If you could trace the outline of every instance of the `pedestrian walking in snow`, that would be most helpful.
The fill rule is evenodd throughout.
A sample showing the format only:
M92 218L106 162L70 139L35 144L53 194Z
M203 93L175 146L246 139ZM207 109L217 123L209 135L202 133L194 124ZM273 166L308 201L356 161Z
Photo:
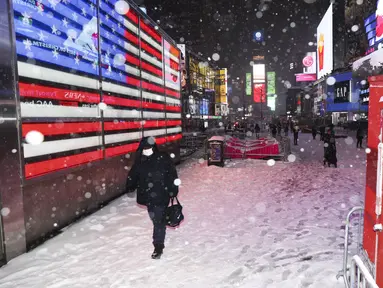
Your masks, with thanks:
M312 128L312 132L313 140L316 140L317 130L317 129L314 125Z
M295 126L293 129L294 143L294 145L298 145L298 138L299 130L299 126Z
M287 123L286 123L284 128L284 132L286 137L288 136L289 127Z
M327 133L324 137L324 165L330 167L332 163L335 167L336 169L337 167L337 154L335 136L332 130L330 129L329 128Z
M271 131L272 133L272 137L275 138L276 138L277 134L277 129L276 125L272 124Z
M256 138L259 139L259 138L260 134L259 136L260 130L261 130L259 124L258 126L258 122L255 126L255 128Z
M324 141L325 135L325 131L326 127L325 126L321 126L320 129L320 141Z
M357 148L362 148L362 144L364 136L364 132L362 128L360 127L358 127L356 135L357 141Z
M126 190L128 193L137 190L137 203L146 206L151 220L153 224L153 239L154 251L152 255L152 259L159 259L163 253L166 230L165 213L171 198L177 196L178 192L178 188L176 179L178 179L176 168L168 154L164 152L160 152L153 137L144 137L141 141L135 155L136 155L135 161L129 173L126 184Z

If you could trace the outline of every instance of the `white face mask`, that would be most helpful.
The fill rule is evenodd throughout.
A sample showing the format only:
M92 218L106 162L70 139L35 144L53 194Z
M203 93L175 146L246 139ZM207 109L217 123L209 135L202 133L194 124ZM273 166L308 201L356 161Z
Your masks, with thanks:
M143 149L143 150L142 154L146 156L149 156L153 154L153 148L148 148L150 149Z

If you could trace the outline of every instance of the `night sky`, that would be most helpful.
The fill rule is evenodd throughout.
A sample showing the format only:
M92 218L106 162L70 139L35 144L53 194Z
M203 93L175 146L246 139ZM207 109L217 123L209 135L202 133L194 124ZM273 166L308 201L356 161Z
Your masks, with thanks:
M266 58L268 71L276 71L278 79L277 88L277 93L282 94L286 89L280 80L290 80L293 75L289 71L289 63L293 61L296 54L317 50L315 46L309 47L308 42L316 42L316 28L329 5L330 0L293 0L289 1L273 0L228 0L224 1L208 0L145 0L144 3L148 10L148 15L178 43L184 43L194 51L202 53L206 58L215 53L220 54L220 60L216 63L221 67L227 67L232 77L243 76L245 72L251 72L250 62L253 55L264 54ZM264 30L265 40L263 44L252 42L252 33L257 30Z

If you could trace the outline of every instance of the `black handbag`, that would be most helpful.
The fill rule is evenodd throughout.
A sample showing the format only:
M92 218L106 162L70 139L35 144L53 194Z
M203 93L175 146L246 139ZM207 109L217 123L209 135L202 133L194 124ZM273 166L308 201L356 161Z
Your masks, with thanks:
M168 206L166 209L166 213L165 217L166 225L170 226L171 227L175 227L179 226L182 221L184 220L184 216L182 212L182 208L183 208L179 201L177 197L172 197L171 200L171 206ZM174 199L176 199L177 204L174 204Z

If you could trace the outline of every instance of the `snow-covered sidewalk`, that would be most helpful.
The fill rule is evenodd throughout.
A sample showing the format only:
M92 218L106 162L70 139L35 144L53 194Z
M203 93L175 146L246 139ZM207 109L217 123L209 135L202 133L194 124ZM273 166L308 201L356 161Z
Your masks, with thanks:
M181 185L180 200L183 205L186 219L178 230L168 229L165 252L161 260L150 260L152 226L146 211L136 205L134 199L125 196L113 202L102 210L71 226L58 236L32 251L15 259L0 269L0 287L56 288L63 287L78 288L98 287L125 288L157 287L176 288L227 288L231 287L258 288L272 287L285 288L309 287L326 288L344 287L342 280L335 277L342 264L343 222L348 210L362 201L365 181L365 152L350 144L350 139L337 139L339 168L324 168L321 162L323 155L323 143L318 140L309 142L311 135L301 134L298 147L292 147L297 160L292 163L277 162L272 166L261 160L232 161L224 168L208 166L201 159L192 159L181 165L180 170Z

